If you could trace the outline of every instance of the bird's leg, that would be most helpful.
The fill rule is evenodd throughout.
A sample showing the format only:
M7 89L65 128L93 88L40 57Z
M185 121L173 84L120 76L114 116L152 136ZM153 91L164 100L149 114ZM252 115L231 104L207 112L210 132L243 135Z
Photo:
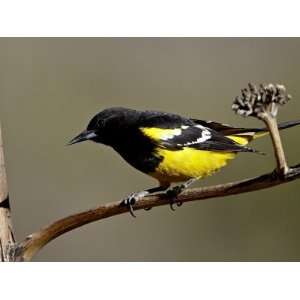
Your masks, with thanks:
M166 192L167 197L171 198L170 199L170 206L171 210L175 210L173 206L175 202L176 197L184 190L187 188L199 179L199 177L194 177L196 178L192 178L185 182L179 185L173 187ZM182 204L181 202L177 202L177 206L181 206Z
M158 192L164 191L168 189L170 185L171 184L161 184L160 186L153 188L151 188L147 190L149 196L150 193L151 194ZM151 209L151 207L149 208L145 208L146 212L147 211Z
M161 185L157 187L148 189L143 191L137 192L135 192L126 197L121 203L121 204L119 205L128 207L130 214L134 217L136 217L133 211L133 205L141 199L146 196L154 193L167 190L169 188L170 184L165 184L167 185ZM144 210L149 210L152 208L148 208Z

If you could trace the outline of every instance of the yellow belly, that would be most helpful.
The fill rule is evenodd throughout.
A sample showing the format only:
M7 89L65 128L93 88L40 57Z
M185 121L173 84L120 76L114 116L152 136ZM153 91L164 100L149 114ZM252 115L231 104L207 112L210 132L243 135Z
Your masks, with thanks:
M191 178L199 177L201 178L212 174L227 164L228 160L235 158L236 154L228 152L214 152L210 151L198 150L191 148L184 148L183 150L177 151L172 151L164 149L159 149L158 154L164 158L163 160L153 173L149 174L152 176L162 182L178 182L187 180Z

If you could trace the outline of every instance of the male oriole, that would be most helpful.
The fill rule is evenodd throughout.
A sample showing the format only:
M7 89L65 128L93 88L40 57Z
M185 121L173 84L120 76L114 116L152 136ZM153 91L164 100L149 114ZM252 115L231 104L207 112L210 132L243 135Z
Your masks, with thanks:
M123 201L133 215L132 205L141 198L149 194L161 191L166 191L170 196L175 197L192 183L199 179L212 174L224 166L235 157L238 152L259 152L246 146L250 141L267 133L266 128L237 128L216 122L187 118L174 114L155 111L140 111L120 107L106 109L100 112L91 119L86 129L68 143L73 144L88 140L110 146L116 151L131 165L137 169L157 179L159 183L158 187L131 194ZM279 128L283 129L300 124L300 120L280 123ZM171 183L184 182L183 184L170 188Z

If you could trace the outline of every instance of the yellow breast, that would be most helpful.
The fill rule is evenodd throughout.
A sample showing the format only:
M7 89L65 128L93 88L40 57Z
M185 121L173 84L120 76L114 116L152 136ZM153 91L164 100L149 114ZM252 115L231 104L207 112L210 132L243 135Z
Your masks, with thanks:
M199 150L191 148L186 147L179 151L172 151L165 149L158 149L158 154L164 158L160 165L156 168L155 172L150 175L163 182L178 182L187 180L191 178L197 177L201 178L212 174L219 169L227 164L227 161L233 159L236 155L235 153L223 152L218 152Z

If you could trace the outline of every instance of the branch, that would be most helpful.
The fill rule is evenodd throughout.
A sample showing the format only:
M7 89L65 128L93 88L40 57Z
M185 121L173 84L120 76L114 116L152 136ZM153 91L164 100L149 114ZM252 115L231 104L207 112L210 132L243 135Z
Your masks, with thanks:
M23 241L15 246L12 256L18 261L28 261L44 246L51 241L63 234L84 225L92 222L128 212L127 208L120 205L120 201L110 203L82 212L66 217L55 222L37 232L30 235ZM300 164L290 169L284 176L279 176L274 172L257 177L240 181L213 186L193 189L188 190L179 195L175 201L178 203L183 203L193 201L205 200L211 198L222 197L254 191L271 187L292 181L296 179L300 178ZM171 202L163 193L158 195L145 197L137 202L134 206L134 210L147 209L158 206L167 205Z
M9 201L8 191L7 180L4 161L4 156L2 136L1 129L0 125L0 261L9 261L9 250L10 246L14 244L15 241L14 238L11 219L11 215Z

